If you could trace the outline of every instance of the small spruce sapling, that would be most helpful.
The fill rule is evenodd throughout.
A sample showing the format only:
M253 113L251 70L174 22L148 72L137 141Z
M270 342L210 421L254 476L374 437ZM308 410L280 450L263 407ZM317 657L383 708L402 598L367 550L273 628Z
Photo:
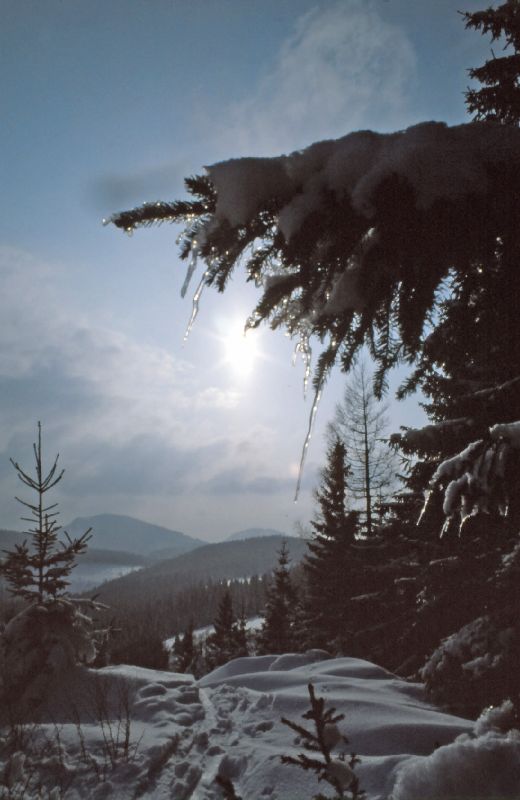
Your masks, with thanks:
M48 473L44 475L42 456L41 423L38 421L38 442L33 444L36 476L32 478L14 459L10 459L21 482L36 492L37 496L35 503L28 502L17 497L15 499L30 511L31 516L21 519L34 525L28 531L31 546L25 541L20 545L15 545L13 552L9 550L1 568L9 585L8 590L11 594L29 602L36 601L40 603L64 594L69 584L67 578L74 566L77 556L86 551L91 534L90 528L77 539L71 539L65 531L66 543L58 541L57 503L45 505L45 494L60 482L65 470L58 471L58 454Z
M339 744L349 744L348 739L338 730L337 723L344 719L344 714L335 714L336 708L325 709L325 699L316 697L313 684L308 683L311 708L303 715L303 719L310 720L314 723L315 733L285 718L280 720L296 732L303 742L303 746L306 750L317 754L314 758L301 752L297 757L282 755L281 759L282 763L298 766L305 770L312 770L318 775L318 781L325 781L333 787L336 793L332 799L320 793L314 796L313 800L362 800L367 796L359 786L359 781L353 769L361 760L352 752L348 762L343 755L336 758L331 755L332 750Z
M90 529L77 539L72 539L65 533L66 542L58 539L57 504L47 504L45 495L62 480L64 470L58 471L58 455L47 473L43 468L41 424L38 422L38 439L33 445L35 464L35 477L31 476L15 461L11 460L21 482L36 493L36 499L32 502L16 498L31 514L23 519L31 524L27 531L28 539L7 553L0 570L7 580L9 593L25 602L23 610L10 620L0 636L0 689L5 699L15 695L24 697L31 706L41 701L45 683L52 674L81 662L91 663L96 655L96 637L106 632L93 630L93 620L87 612L107 608L93 599L73 598L67 591L69 584L68 577L75 565L77 557L85 551L90 537Z

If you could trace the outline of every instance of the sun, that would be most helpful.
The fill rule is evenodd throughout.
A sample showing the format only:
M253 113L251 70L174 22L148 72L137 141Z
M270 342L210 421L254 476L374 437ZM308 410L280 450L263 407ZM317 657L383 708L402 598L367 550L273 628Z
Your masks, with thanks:
M259 352L257 331L251 330L244 333L244 321L242 319L229 321L226 327L226 331L219 336L222 344L223 352L223 361L227 367L231 369L236 375L243 376L247 376L253 371Z

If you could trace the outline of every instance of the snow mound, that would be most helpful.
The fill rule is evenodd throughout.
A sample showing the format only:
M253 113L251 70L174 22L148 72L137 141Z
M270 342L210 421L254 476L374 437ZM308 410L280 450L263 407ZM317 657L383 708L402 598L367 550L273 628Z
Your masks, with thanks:
M476 739L461 735L454 743L439 748L427 758L412 757L398 768L396 781L391 800L417 800L422 797L431 800L501 800L517 800L520 796L520 732L512 731L504 737L490 732Z

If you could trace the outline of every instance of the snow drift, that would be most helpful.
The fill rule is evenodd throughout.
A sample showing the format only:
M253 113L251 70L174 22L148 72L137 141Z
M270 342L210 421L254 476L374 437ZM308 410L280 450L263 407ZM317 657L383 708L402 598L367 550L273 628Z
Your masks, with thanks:
M38 750L34 740L24 755L11 756L11 791L30 776L27 798L37 798L35 774L48 786L63 785L65 799L114 797L123 800L137 797L175 800L216 800L223 795L214 780L217 773L233 780L238 794L248 800L307 800L319 789L313 777L295 767L280 764L280 755L300 752L291 731L279 721L282 716L299 722L309 705L307 686L312 681L317 695L347 717L339 727L349 736L349 747L362 758L356 771L369 800L418 800L419 796L437 800L517 799L520 782L520 733L503 731L507 709L475 723L440 712L425 701L422 685L404 682L383 669L362 660L350 658L329 659L321 650L302 654L236 659L196 682L191 676L127 666L108 667L98 670L79 668L55 683L35 738L54 740L56 747ZM1 766L6 776L9 761L4 741ZM109 738L121 744L107 756ZM124 748L126 707L128 711L128 742ZM56 754L57 730L61 756Z

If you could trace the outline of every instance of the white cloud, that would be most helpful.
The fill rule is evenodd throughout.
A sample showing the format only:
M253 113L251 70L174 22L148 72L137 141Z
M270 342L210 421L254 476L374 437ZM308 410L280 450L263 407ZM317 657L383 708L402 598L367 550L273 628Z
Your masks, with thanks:
M226 131L221 134L221 150L227 148L228 156L260 154L276 154L300 148L316 140L340 136L360 128L400 128L407 124L408 99L415 72L415 54L411 43L402 29L381 19L374 4L366 0L344 0L333 5L316 8L298 20L293 34L284 44L273 67L246 101L226 111Z
M111 431L112 441L158 426L165 435L181 434L184 428L175 413L186 413L194 409L230 409L237 405L241 395L234 389L223 389L213 386L200 386L199 375L189 362L176 358L165 349L139 343L109 326L94 314L76 309L78 302L71 299L61 285L62 271L57 267L42 263L28 254L9 248L0 248L0 272L3 288L0 311L2 318L3 347L0 359L0 377L13 385L22 380L29 381L39 375L43 397L51 387L44 385L46 374L49 382L60 379L53 387L56 397L69 385L80 384L93 405L92 413L84 412L75 436L81 436L86 431ZM0 424L0 445L5 444L8 433ZM208 431L202 433L207 442ZM192 432L188 440L195 441Z

